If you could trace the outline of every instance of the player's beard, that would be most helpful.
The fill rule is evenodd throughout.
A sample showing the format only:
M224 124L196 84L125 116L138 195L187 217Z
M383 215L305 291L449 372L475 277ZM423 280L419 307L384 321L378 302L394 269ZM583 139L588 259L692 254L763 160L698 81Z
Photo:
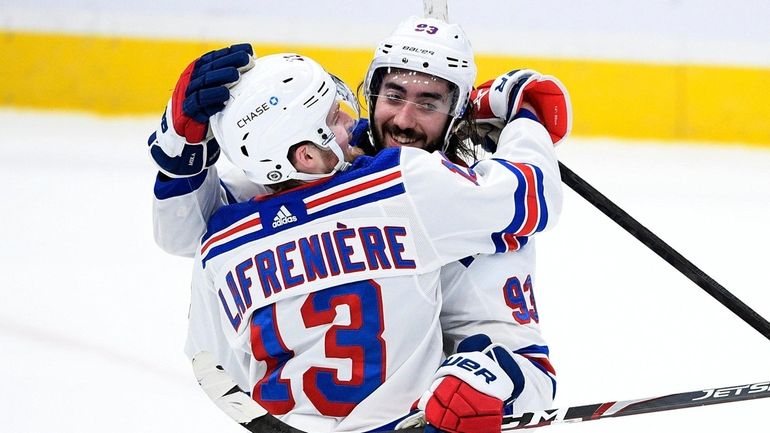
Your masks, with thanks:
M376 127L373 128L376 147L380 149L386 147L403 146L416 147L432 152L441 148L441 136L428 143L426 135L411 128L403 129L393 124L387 123L380 128ZM412 141L414 144L407 144L401 143L394 139L386 141L385 135L396 136ZM391 146L387 146L387 144L392 144Z

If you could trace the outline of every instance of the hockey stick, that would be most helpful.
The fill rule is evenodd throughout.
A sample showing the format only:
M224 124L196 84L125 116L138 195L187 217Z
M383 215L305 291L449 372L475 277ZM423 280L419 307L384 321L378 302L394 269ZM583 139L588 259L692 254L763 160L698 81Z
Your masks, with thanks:
M770 397L770 380L746 385L717 388L672 394L650 398L576 406L510 415L503 418L502 431L506 431L538 427L556 423L566 423L640 414ZM217 363L213 355L208 352L201 352L193 358L193 370L200 386L218 407L247 430L253 433L304 433L303 431L290 426L270 414L239 387ZM422 433L424 428L418 427L382 433Z
M770 339L770 323L738 298L649 230L601 193L560 162L559 164L562 181L582 197L675 268L768 339Z
M447 0L423 0L423 4L424 16L428 18L433 18L448 22L448 9Z
M635 415L757 399L770 397L770 380L746 385L707 389L648 398L622 401L616 401L514 414L503 417L502 431L508 431L540 427L555 424L597 420L605 418ZM235 411L240 415L250 413L255 418L232 417L251 433L305 433L286 424L269 414L238 387L234 385L226 395L233 396L240 395L237 401L231 398L227 404L236 406L232 411L219 405L230 415ZM423 427L416 427L380 433L423 433ZM222 375L227 375L220 370Z
M502 431L506 431L537 427L553 424L595 420L605 418L625 416L718 404L770 397L770 380L746 385L709 389L665 395L657 397L615 402L609 402L532 412L504 417Z
M195 376L202 389L207 395L222 411L249 431L256 433L305 433L280 421L242 390L217 362L213 354L206 351L201 351L192 358L192 365Z
M770 397L770 381L752 384L671 394L663 396L642 399L600 403L539 411L505 416L502 423L502 432L539 427L555 424L597 420L605 418L625 416L718 404ZM422 433L424 428L410 428L386 433Z

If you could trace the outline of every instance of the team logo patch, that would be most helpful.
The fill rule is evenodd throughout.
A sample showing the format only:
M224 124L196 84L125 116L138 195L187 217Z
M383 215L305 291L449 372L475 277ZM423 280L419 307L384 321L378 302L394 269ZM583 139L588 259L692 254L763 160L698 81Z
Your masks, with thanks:
M281 179L282 176L280 172L278 171L270 171L267 175L268 180L275 182Z

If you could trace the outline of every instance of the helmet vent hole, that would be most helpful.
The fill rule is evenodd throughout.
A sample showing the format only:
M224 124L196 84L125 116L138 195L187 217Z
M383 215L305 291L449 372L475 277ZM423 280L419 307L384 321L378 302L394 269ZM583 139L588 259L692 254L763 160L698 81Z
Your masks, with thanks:
M249 155L246 146L244 145L243 147L242 145L240 149L243 155L248 157Z
M321 128L320 127L317 131L318 134L322 134L323 133L323 129Z
M242 141L246 140L247 136L248 138L249 132L246 132L242 138Z
M328 138L328 135L324 133L324 134L321 135L321 137L324 141L325 140Z
M406 58L402 58L401 62L405 64L408 63L408 59Z
M283 79L283 83L288 83L293 80L293 77L290 77L284 80Z
M450 57L446 57L447 63L448 61L447 66L451 68L455 68L460 67L459 62L460 64L461 60L456 58Z
M283 167L279 164L277 164L275 168L278 170L279 170Z
M422 66L424 67L422 68L427 68L429 67L429 63L428 62L424 62Z

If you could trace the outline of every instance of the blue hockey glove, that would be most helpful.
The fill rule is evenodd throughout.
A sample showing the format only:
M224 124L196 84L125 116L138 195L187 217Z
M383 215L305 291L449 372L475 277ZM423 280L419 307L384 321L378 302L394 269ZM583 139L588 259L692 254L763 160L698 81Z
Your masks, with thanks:
M148 140L148 144L151 156L162 173L171 178L181 178L194 176L215 163L220 153L218 143L211 137L208 125L210 117L223 109L230 94L228 90L240 80L240 74L253 67L253 48L248 44L240 44L209 52L192 62L181 74L161 120L159 129L151 134Z

